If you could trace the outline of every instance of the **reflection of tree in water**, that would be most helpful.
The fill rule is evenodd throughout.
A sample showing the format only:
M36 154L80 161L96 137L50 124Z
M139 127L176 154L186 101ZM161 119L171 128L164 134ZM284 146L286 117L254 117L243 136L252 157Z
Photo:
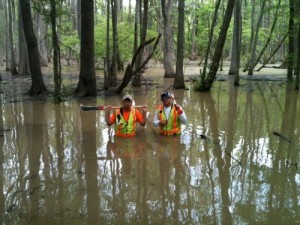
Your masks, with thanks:
M232 216L229 210L230 204L229 190L230 186L230 174L229 169L231 166L231 158L228 156L223 159L222 154L222 149L219 138L219 132L217 112L214 105L214 102L210 95L208 95L205 101L209 118L211 135L214 143L212 151L213 155L216 159L216 164L218 171L218 177L220 184L221 197L222 203L221 201L222 207L222 216L220 216L221 222L223 224L232 224ZM232 107L233 110L229 110L229 116L236 117L236 107L234 107L236 100L236 95L234 95L235 99L229 107ZM227 145L225 151L229 153L229 155L232 150L232 136L228 136ZM210 179L212 187L217 187L217 185L214 185L214 179L212 176ZM227 133L234 134L233 126L229 126L228 129L233 129ZM214 194L215 196L216 190L212 189L212 193L213 199L215 199ZM212 204L213 207L216 203L214 200ZM217 218L218 217L214 216L215 223ZM215 215L218 215L218 212L214 212ZM210 151L207 148L206 151ZM207 163L210 164L209 160Z
M0 135L1 133L0 140L0 149L2 149L0 152L0 189L0 215L1 217L5 210L5 206L4 189L3 191L4 183L4 165L3 167L4 159L4 133L1 132L4 132L3 119L2 114L2 110L0 110L0 128L1 130ZM2 103L2 95L0 95L0 100ZM1 81L1 76L0 79Z
M170 213L172 214L175 224L180 221L179 214L178 214L181 209L180 199L181 191L182 179L183 171L181 159L181 155L185 148L185 145L180 143L180 137L178 136L174 137L162 137L163 144L159 145L156 151L158 155L159 169L160 179L161 201L161 216L160 221L163 225L168 223L167 218Z
M91 113L93 114L86 115L82 113L81 118L81 125L82 137L81 148L83 155L85 166L85 178L87 191L86 195L86 200L87 214L88 224L93 224L94 222L99 220L99 201L97 173L98 169L96 150L96 139L97 141L96 132L96 113Z
M147 171L147 151L145 147L147 141L143 137L141 142L137 137L127 138L114 137L114 141L110 140L107 143L107 150L111 156L111 162L112 178L113 211L118 213L113 214L114 220L117 224L127 223L132 217L132 216L143 219L145 224L147 224L148 216L144 216L148 214L147 199L148 192ZM135 204L135 215L132 215L131 208Z

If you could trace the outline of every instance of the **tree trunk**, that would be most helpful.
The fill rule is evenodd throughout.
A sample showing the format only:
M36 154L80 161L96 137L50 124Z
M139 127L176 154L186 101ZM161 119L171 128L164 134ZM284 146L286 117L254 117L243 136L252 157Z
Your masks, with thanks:
M37 38L39 43L38 48L39 46L40 60L41 66L47 67L48 65L48 59L47 36L47 26L46 26L41 14L39 13L37 13L35 17L35 30L37 34Z
M259 71L269 62L269 61L275 54L280 48L284 42L285 40L288 36L287 34L285 35L284 36L280 42L276 47L272 53L270 55L263 63L259 69L256 70Z
M139 5L141 4L140 1L136 1L135 13L134 24L134 39L133 54L136 52L139 44L138 41L139 33L138 31L139 23L140 15L139 17L140 11L140 7Z
M117 24L117 7L116 1L118 0L111 0L112 16L112 32L113 38L112 36L113 42L112 54L111 67L111 76L109 79L109 86L117 86L117 47L118 43Z
M248 75L253 75L254 65L255 56L257 44L258 41L259 29L261 25L263 16L264 15L264 11L266 3L267 0L263 0L262 3L260 14L258 20L256 27L256 29L252 46L251 55L250 63L249 68Z
M236 7L235 13L235 17L237 21L235 21L237 28L237 39L235 59L236 63L235 72L234 86L239 86L240 74L239 75L240 65L240 58L241 54L240 49L241 51L242 35L242 26L241 7L241 0L237 0L235 5Z
M107 14L106 23L106 57L104 60L104 88L106 91L109 87L109 79L111 75L111 73L110 66L111 68L110 59L110 44L109 37L110 27L109 23L110 13L110 0L107 0L106 10Z
M147 32L148 26L147 28L148 20L148 0L144 0L143 3L144 9L142 14L141 6L140 9L140 31L140 43L144 43L146 40ZM141 71L134 76L132 84L135 87L140 87L141 85ZM138 57L136 68L139 68L141 65L143 61L145 49L143 48L139 54Z
M198 91L210 91L211 88L216 76L218 69L219 64L222 54L227 34L231 19L234 6L235 0L228 0L226 9L218 39L217 41L216 48L212 61L210 68L210 70L208 75L204 82L201 82L201 84Z
M94 0L81 0L81 24L85 24L81 28L80 56L80 67L79 82L76 91L77 96L84 97L89 96L93 96L97 94L96 89L96 78L95 74L94 55Z
M50 0L51 7L50 16L51 25L52 31L52 36L53 56L53 60L54 80L55 88L54 93L55 97L55 101L60 102L61 100L60 92L61 88L61 84L62 80L61 75L61 69L60 54L60 50L58 37L56 29L57 28L56 19L57 16L56 11L57 5L56 0Z
M237 56L239 53L238 49L240 49L241 44L240 40L241 34L241 7L240 0L237 0L235 4L234 11L234 24L233 35L232 44L231 59L229 71L228 75L235 75L237 71L239 69L237 60L240 58Z
M258 64L262 56L267 48L267 47L269 44L273 36L273 31L274 33L275 26L277 22L279 9L280 9L281 1L282 0L279 0L277 4L276 11L274 16L274 20L271 27L270 33L265 44L262 49L260 53L256 59L254 63L250 69L251 70L253 71L255 66Z
M23 27L28 49L29 63L32 81L32 85L29 91L28 92L29 95L37 95L45 93L47 91L46 87L44 83L43 77L41 69L39 57L39 53L36 36L35 35L33 29L33 23L31 15L31 12L30 1L20 0L21 11L23 24Z
M178 4L178 23L177 42L177 51L176 70L176 75L174 81L174 88L179 89L184 89L185 87L184 79L183 66L184 55L185 39L185 33L184 28L185 30L184 22L185 22L184 18L185 10L185 0L180 0Z
M214 14L210 30L209 35L208 43L207 48L205 54L205 61L203 67L203 72L201 78L202 82L203 82L206 76L206 70L208 62L209 55L211 48L211 44L213 39L214 29L216 25L218 13L219 8L221 1L222 0L217 0L214 12Z
M15 58L15 54L13 36L13 29L12 12L12 1L8 1L8 5L9 21L9 25L8 30L9 28L9 34L10 52L11 59L10 64L10 71L12 75L18 75L16 62Z
M288 60L287 79L289 80L293 80L293 73L294 55L294 47L293 43L294 37L294 31L293 33L294 27L294 16L295 8L294 10L295 5L295 1L294 0L290 0L289 3L290 3L289 7L290 11L289 19L288 34Z
M18 71L20 75L30 75L30 71L28 57L28 53L25 36L24 34L23 25L21 14L20 7L18 7L19 11L18 9L19 17L18 15L19 23L19 62Z
M81 20L82 22L81 15L81 0L76 0L77 2L77 15L76 13L77 17L77 28L78 36L80 39L81 35Z
M300 78L299 80L300 72L300 45L299 47L300 43L300 24L299 22L298 29L298 46L297 61L296 74L295 89L298 90L299 90L299 82Z
M153 38L147 41L146 41L139 46L134 54L130 64L129 63L127 67L121 83L116 90L116 93L119 94L121 93L123 89L127 86L133 76L139 72L147 63L151 58L152 57L159 42L161 35L159 35L156 39L155 43L152 49L152 51L148 56L143 62L139 68L135 68L135 64L138 56L141 50L142 49L146 47L148 45L152 43L155 39Z
M174 4L174 0L161 0L162 11L163 19L163 26L164 24L163 31L163 40L164 46L163 44L164 62L164 66L165 72L164 77L169 78L174 78L175 74L173 66L174 58L174 43L173 38L172 19L173 21L172 13L171 11Z
M198 52L197 45L196 41L198 33L198 25L199 17L197 14L193 20L191 36L191 43L192 41L190 56L189 56L191 60L196 60L198 57Z
M5 20L5 50L5 71L10 71L10 58L9 54L10 52L9 35L8 36L9 30L9 24L7 12L7 7L4 7L4 12L5 16L4 14Z

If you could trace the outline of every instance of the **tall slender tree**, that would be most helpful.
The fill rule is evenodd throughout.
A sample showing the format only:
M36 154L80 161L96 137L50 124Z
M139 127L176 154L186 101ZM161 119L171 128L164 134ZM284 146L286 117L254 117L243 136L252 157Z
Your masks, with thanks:
M236 45L237 45L235 50L236 52L234 59L235 62L236 60L235 70L235 74L234 85L237 86L239 85L240 76L239 72L240 68L240 62L241 52L240 52L242 40L242 26L241 7L241 0L236 0L235 7L235 25L237 28L236 33L237 31L236 38Z
M32 84L30 89L28 92L29 95L37 95L45 93L47 91L43 78L40 63L39 56L39 52L38 48L37 41L33 28L33 23L31 14L31 10L30 1L28 0L20 0L21 12L22 16L23 26L25 36L28 50L29 62L30 69L32 81Z
M21 75L30 75L30 71L28 57L28 52L27 48L26 41L23 28L23 24L22 20L20 7L18 7L18 11L19 15L18 17L19 23L19 60L18 73Z
M240 0L236 0L234 10L234 25L232 38L231 57L230 66L228 75L235 75L237 71L238 64L237 60L240 58L237 55L240 53L238 49L240 49L241 43L241 35L242 31L241 26L241 7Z
M168 78L166 77L172 78L175 76L175 72L173 67L174 57L174 43L173 38L174 40L173 23L173 15L172 11L174 4L174 0L161 0L161 7L163 19L163 48L164 58L163 60L165 72L164 77Z
M230 23L235 2L235 0L228 0L226 9L221 28L217 42L214 54L212 59L212 63L211 63L209 72L205 80L201 80L200 85L195 89L198 91L210 91L211 88L215 79L218 69L224 46L227 34L227 33Z
M299 86L300 78L299 79L300 73L300 22L298 25L298 48L297 59L296 74L295 89L298 90L299 90Z
M50 7L51 5L50 14L50 19L52 31L52 36L53 56L53 60L54 78L55 88L54 92L55 96L55 101L61 102L61 97L60 93L62 80L61 73L61 69L60 50L59 41L57 31L57 21L56 23L57 15L57 4L56 0L50 0Z
M295 13L294 15L295 9L295 0L289 0L289 16L288 35L288 62L287 75L287 79L289 80L293 80L293 76L294 52L294 19Z
M117 16L118 18L117 4L117 0L111 0L112 21L112 46L113 44L112 50L111 69L111 73L109 79L109 86L116 86L117 84L117 70L118 44L118 38L117 27L118 23Z
M89 96L93 96L97 94L96 89L96 77L95 73L94 54L94 0L81 0L81 24L83 25L81 28L80 54L80 69L79 80L77 88L75 92L78 96L84 97Z
M16 61L15 56L14 40L13 31L13 27L12 6L12 1L8 1L8 5L9 23L9 35L10 57L11 55L10 64L10 71L12 75L14 75L18 74Z
M147 35L148 13L148 0L143 0L143 4L140 5L140 10L139 8L140 14L139 12L140 18L140 43L144 43L146 40ZM133 80L132 85L136 87L140 87L141 85L141 71L135 75ZM145 49L143 48L139 54L138 57L137 62L135 66L137 68L139 68L143 62L144 53ZM143 7L143 11L142 9Z
M249 68L248 75L253 75L255 57L256 53L257 46L259 33L259 29L260 29L264 13L267 0L262 0L262 2L259 17L257 23L256 28L252 45Z
M218 11L220 6L221 0L217 0L215 5L214 14L212 22L209 33L209 38L205 54L205 57L203 69L203 73L201 77L203 83L205 77L207 73L206 74L207 67L209 56L210 51L214 34L214 29L216 25L217 21Z
M185 13L185 0L181 0L178 4L178 22L177 41L177 50L176 69L176 73L174 81L174 88L180 89L181 88L185 88L184 78L183 67L184 56L185 44L185 30L184 32L185 27L184 25L185 19L184 21Z
M109 86L109 79L111 75L110 64L110 39L109 41L110 34L109 36L110 30L110 0L107 0L106 7L106 43L106 56L104 62L104 89L107 90Z

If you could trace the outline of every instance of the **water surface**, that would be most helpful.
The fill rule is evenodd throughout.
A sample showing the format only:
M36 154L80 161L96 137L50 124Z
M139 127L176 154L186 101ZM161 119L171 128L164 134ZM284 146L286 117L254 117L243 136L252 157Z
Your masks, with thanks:
M246 81L237 89L225 82L216 82L210 93L197 93L192 90L169 90L175 94L176 102L184 107L189 122L184 126L182 135L177 137L162 137L151 123L156 105L160 103L159 98L161 91L169 85L165 82L160 86L126 91L133 95L137 104L148 104L150 112L146 128L139 126L136 138L122 139L113 136L113 131L104 124L104 111L95 111L85 112L80 110L80 104L89 105L119 105L120 96L99 96L95 98L69 100L59 104L37 100L33 101L6 101L2 95L0 129L1 127L0 145L2 149L0 153L0 221L5 224L144 224L300 224L300 178L299 174L300 124L300 100L298 92L279 81L273 82Z

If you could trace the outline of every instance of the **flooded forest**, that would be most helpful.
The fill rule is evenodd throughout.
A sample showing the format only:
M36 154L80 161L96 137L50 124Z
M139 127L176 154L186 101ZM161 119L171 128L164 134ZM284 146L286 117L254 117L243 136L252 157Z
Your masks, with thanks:
M259 1L217 0L142 0L0 0L0 225L197 225L201 224L224 225L300 224L300 99L299 95L300 75L300 0L263 0ZM123 95L132 95L127 99L130 105L133 97L135 106L147 105L145 127L137 124L135 137L122 138L115 135L114 126L108 126L105 108L112 105L119 113ZM180 126L182 134L166 136L160 134L156 123L165 122L170 130L179 123L175 118L184 111L188 121ZM162 117L154 123L163 102L170 99L175 103L169 124ZM127 110L130 122L138 117L137 111ZM83 111L83 106L94 110ZM130 123L122 117L124 125ZM140 113L139 122L145 118ZM161 93L170 92L162 98Z
M156 77L160 69L155 68L147 70L145 77L150 84L137 88L128 87L125 91L133 96L136 104L148 104L147 127L138 127L137 136L133 138L119 138L114 136L111 127L106 126L103 110L87 112L80 110L80 105L119 105L121 96L100 94L96 97L84 98L70 98L56 105L50 100L43 100L15 94L24 92L28 80L23 78L8 79L5 85L1 85L1 129L0 144L2 149L0 157L0 210L0 218L3 224L178 224L299 224L299 199L300 177L299 171L300 125L300 102L299 93L285 80L285 76L273 75L273 80L243 80L240 87L235 87L230 76L217 80L211 92L198 93L192 90L193 82L191 78L186 80L187 90L168 89L173 93L178 104L182 106L188 118L188 123L182 127L183 131L181 136L162 137L152 123L154 110L160 102L160 93L171 86L173 78ZM65 84L72 86L75 81L66 78Z

